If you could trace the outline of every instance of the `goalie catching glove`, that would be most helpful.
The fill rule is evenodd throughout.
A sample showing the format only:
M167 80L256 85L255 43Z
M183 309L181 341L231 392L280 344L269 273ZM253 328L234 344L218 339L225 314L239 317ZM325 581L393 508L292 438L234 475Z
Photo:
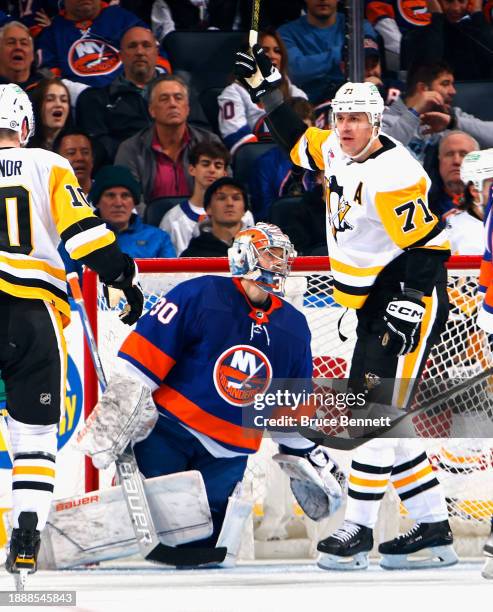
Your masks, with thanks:
M383 320L385 325L383 333L380 338L381 344L385 351L389 354L395 356L401 356L413 352L417 347L420 339L421 329L421 323L423 319L425 311L425 306L421 299L416 297L420 292L409 290L396 296L388 303Z
M273 458L290 478L290 486L293 494L306 515L314 521L318 521L335 513L342 503L343 493L340 482L344 482L344 476L338 469L338 467L330 457L327 449L321 446L317 446L309 452L305 452L303 456L288 454L287 451L293 452L294 448L282 447L286 452L274 455Z
M120 375L115 375L109 383L99 402L96 406L78 435L76 448L91 457L94 467L98 469L105 469L120 456L130 442L135 443L145 439L151 432L158 418L158 413L153 401L150 388L133 379Z
M280 85L282 78L281 73L271 62L260 45L256 44L252 48L253 57L250 52L242 51L236 53L235 58L234 72L236 77L249 93L251 98L254 103L258 103L262 97L271 90L276 88Z
M144 304L144 295L141 287L139 283L138 273L138 269L133 259L126 254L123 254L126 259L126 265L124 270L117 279L110 280L101 278L101 281L104 285L104 291L107 302L110 307L112 306L109 296L108 287L110 287L121 290L126 298L127 304L120 314L119 317L122 322L128 325L133 325L141 316Z

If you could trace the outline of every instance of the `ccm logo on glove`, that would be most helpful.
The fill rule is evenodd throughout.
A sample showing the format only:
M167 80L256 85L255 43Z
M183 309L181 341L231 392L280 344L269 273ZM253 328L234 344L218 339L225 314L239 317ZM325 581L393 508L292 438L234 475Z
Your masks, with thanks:
M386 311L389 313L397 316L401 319L406 320L410 322L414 322L421 321L423 317L424 309L423 307L416 308L416 305L411 302L401 301L396 301L388 304Z

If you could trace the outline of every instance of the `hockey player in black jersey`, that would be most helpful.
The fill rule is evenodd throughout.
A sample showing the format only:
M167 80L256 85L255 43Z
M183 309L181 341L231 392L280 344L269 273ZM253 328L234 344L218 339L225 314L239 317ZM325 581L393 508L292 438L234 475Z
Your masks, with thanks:
M5 569L19 576L18 587L22 589L26 574L35 572L41 533L45 525L54 491L57 444L57 425L64 408L67 355L63 332L70 319L65 272L57 247L61 237L70 255L96 271L104 284L121 289L128 303L122 319L127 324L134 324L142 313L143 295L138 283L137 270L132 259L120 251L113 233L93 214L67 160L49 151L23 148L34 129L32 108L28 96L15 84L0 85L0 170L0 238L0 366L6 389L9 434L13 461L13 531Z
M272 135L289 153L294 163L305 168L324 171L327 203L327 240L334 285L334 299L342 306L357 309L357 340L349 374L349 383L353 391L367 391L367 401L388 407L389 412L408 405L431 348L438 338L448 316L445 263L450 253L448 239L437 217L430 211L427 201L430 179L419 164L401 144L380 132L383 101L376 87L369 83L347 83L338 90L332 102L334 130L307 128L291 112L278 89L279 75L257 44L250 53L236 53L236 74L255 101L261 101L268 114L267 120ZM414 439L379 438L365 443L354 453L348 484L348 500L345 522L334 534L318 544L322 555L318 565L325 569L358 569L368 567L368 553L373 545L372 532L384 493L391 482L417 526L406 536L382 545L383 566L387 568L445 566L456 562L443 492L420 442ZM412 547L429 551L429 559L417 565L406 557L412 540Z

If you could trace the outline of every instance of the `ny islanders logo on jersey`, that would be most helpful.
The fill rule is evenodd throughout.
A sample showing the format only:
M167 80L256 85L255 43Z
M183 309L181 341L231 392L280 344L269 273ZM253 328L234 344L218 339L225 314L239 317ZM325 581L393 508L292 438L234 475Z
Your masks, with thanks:
M255 396L265 392L269 387L272 377L272 367L266 355L258 349L248 345L236 345L224 351L218 358L215 364L213 374L214 384L219 395L228 403L235 406L246 406L253 403Z
M85 36L71 44L68 54L68 61L71 69L77 76L95 76L106 75L111 73L119 68L121 64L118 50L114 47L104 40L97 37Z

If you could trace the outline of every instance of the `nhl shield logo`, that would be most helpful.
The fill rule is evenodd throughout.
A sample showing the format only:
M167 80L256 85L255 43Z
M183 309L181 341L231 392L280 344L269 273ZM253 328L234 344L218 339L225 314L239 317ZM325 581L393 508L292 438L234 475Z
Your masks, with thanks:
M253 403L254 399L257 394L265 393L270 385L272 377L272 367L269 360L263 352L249 345L236 345L223 352L218 358L215 364L213 376L215 388L220 396L228 403L235 406L247 406Z

